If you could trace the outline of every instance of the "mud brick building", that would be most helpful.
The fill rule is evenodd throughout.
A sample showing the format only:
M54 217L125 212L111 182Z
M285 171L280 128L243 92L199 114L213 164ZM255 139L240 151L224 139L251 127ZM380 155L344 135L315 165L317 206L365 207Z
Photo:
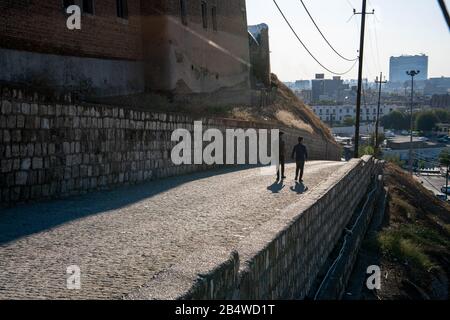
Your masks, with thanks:
M269 26L265 23L248 27L249 41L250 59L252 63L251 74L251 83L253 88L262 87L270 87L271 81L270 49L269 42Z
M248 90L250 86L250 69L245 0L75 0L21 1L0 0L0 81L24 83L67 89L83 90L97 96L107 96L124 95L149 91L175 92L180 94L209 93L225 89ZM64 9L71 4L79 5L82 11L81 30L69 30L66 26L68 15Z

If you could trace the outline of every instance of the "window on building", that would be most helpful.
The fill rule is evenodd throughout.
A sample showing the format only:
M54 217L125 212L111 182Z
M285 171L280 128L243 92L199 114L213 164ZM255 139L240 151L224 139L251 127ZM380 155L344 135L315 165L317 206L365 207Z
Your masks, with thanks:
M85 13L93 15L94 13L94 0L83 0L82 3L82 9L83 13Z
M202 14L203 28L206 29L208 28L208 24L207 9L207 3L204 1L202 1L201 6Z
M212 7L212 20L213 30L216 31L218 30L217 21L217 7Z
M128 19L128 11L127 0L116 0L117 8L117 16L124 19Z
M187 9L186 0L180 0L180 8L181 20L184 26L188 24L187 17Z

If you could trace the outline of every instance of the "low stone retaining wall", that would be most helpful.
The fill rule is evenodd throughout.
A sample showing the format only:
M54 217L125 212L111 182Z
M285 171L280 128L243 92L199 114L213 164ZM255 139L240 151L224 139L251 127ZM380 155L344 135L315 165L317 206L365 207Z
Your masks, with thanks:
M192 132L194 119L187 115L138 111L124 108L101 105L83 105L72 103L70 97L41 96L41 95L3 87L1 91L0 127L0 204L8 205L25 201L64 197L124 185L140 183L149 180L190 173L196 171L210 169L208 165L174 165L170 158L172 148L178 143L170 142L173 129L184 128ZM340 152L338 145L323 138L305 131L278 127L286 132L287 148L288 152L296 142L297 136L302 135L309 148L311 160L316 159L339 160ZM271 123L201 118L204 130L215 128L222 130L240 128L270 129L277 128Z
M363 241L365 237L366 233L375 211L380 209L384 211L385 199L385 195L383 191L383 184L382 180L375 176L366 195L362 200L363 203L361 208L358 208L347 229L343 236L342 246L337 248L339 251L338 255L333 261L325 276L322 280L320 285L314 295L314 300L337 300L342 298ZM380 175L382 170L377 170L376 175ZM382 163L377 168L382 169Z
M196 263L187 261L188 268L175 267L156 277L140 290L127 297L133 299L295 299L305 298L321 268L337 243L354 213L356 208L367 192L370 182L380 167L371 156L352 160L303 198L275 216L267 223L259 227L243 240L231 256L219 248L212 249L216 254L203 254L204 250L198 252ZM158 290L165 286L171 290ZM186 265L182 260L181 265Z

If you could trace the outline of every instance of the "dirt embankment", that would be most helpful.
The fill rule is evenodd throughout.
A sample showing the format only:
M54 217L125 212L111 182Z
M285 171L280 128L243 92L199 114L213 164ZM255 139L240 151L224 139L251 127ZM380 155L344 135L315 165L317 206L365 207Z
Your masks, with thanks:
M306 105L286 86L278 79L276 75L272 74L271 79L272 79L271 98L271 102L264 106L222 105L212 104L210 100L214 100L214 93L208 94L207 98L201 99L191 103L186 99L182 102L170 99L170 97L165 96L154 93L149 93L126 96L91 99L87 102L117 105L139 110L150 110L164 112L186 113L194 117L215 117L254 121L269 121L277 123L283 126L302 129L322 136L334 144L334 140L329 128L316 116L310 107Z
M273 103L263 107L236 107L232 109L231 115L236 118L251 120L268 120L275 121L285 126L297 128L321 135L332 141L334 141L329 128L321 121L319 117L315 115L311 108L303 103L290 89L279 80L274 73L271 77L272 83L272 88L274 95Z
M450 271L450 205L436 198L433 194L396 165L388 163L385 169L385 184L389 189L387 206L381 229L367 235L360 253L357 266L362 267L373 264L379 265L382 272L381 290L371 291L367 290L364 282L360 296L353 298L362 299L379 299L383 300L402 299L433 299L448 299Z

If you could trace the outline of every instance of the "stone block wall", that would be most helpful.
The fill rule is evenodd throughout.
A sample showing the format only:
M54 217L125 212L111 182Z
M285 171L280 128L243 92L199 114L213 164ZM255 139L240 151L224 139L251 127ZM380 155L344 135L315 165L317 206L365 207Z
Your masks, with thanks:
M363 199L364 205L358 209L348 228L350 231L345 234L342 246L337 246L337 251L342 252L342 255L336 257L332 264L334 264L327 275L322 281L315 294L316 300L332 300L341 299L344 294L356 260L363 241L370 224L375 211L380 211L384 212L385 200L386 195L383 188L383 181L375 178L372 182L366 195ZM376 176L381 174L383 164L381 161L377 166Z
M339 240L357 206L367 191L374 168L373 158L361 160L352 160L351 165L343 168L346 172L343 176L341 171L330 177L328 181L311 192L309 199L310 203L299 204L299 208L291 212L286 212L283 221L287 226L278 230L272 226L268 225L255 232L242 246L240 259L245 262L241 267L241 279L239 291L239 299L283 299L304 298L309 291L320 269ZM262 241L270 235L274 238L271 242ZM260 245L250 247L250 243L259 243Z
M338 242L361 200L365 197L370 184L381 166L371 156L362 159L354 159L337 171L319 186L310 191L309 195L278 214L270 221L254 231L240 243L237 249L238 258L233 259L239 263L238 281L234 284L235 277L225 276L232 274L236 267L236 263L228 265L228 272L224 271L225 263L205 273L203 269L201 278L191 277L191 286L187 294L180 288L176 294L172 291L170 298L188 299L226 299L231 296L235 299L251 300L256 299L304 299L311 289L319 271ZM139 298L168 299L165 292L156 293L152 290L153 282L158 283L158 278L148 284L149 290ZM166 283L178 281L174 274L165 279Z
M178 175L212 168L206 165L174 165L170 158L172 148L178 143L171 141L172 131L178 128L185 128L192 132L194 120L189 115L136 111L131 109L101 105L82 105L71 102L71 97L55 98L4 87L1 91L0 126L0 204L11 204L24 201L63 197L125 185L140 183L154 179ZM297 135L303 135L310 148L311 159L339 160L339 147L319 136L298 130L279 128L287 133L287 151L295 144ZM217 128L223 131L228 128L275 128L274 124L222 119L202 119L204 129Z

